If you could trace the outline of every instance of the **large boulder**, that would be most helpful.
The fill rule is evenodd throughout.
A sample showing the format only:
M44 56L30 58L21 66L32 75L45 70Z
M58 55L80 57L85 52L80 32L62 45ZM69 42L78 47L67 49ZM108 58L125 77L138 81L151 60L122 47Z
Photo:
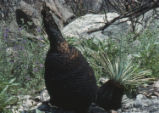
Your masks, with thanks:
M129 22L123 22L125 19L118 20L118 22L122 22L119 25L116 25L117 22L114 23L104 30L104 33L100 32L102 31L94 32L89 34L88 32L92 29L97 29L103 26L104 26L106 19L104 18L107 17L108 22L117 17L118 16L120 16L116 13L107 13L107 14L105 17L105 14L88 14L79 18L72 22L68 25L64 27L62 31L63 31L64 36L69 37L73 37L82 38L80 37L87 38L93 38L91 37L97 38L101 38L116 37L120 37L120 35L127 33L129 29Z
M106 27L102 33L101 31L95 32L90 33L88 32L94 29L97 29L105 25L105 23L109 22L115 18L119 16L119 14L115 13L111 12L113 13L101 14L87 14L83 16L78 18L63 28L63 32L64 36L69 37L75 37L80 38L82 37L87 38L91 38L93 37L102 39L103 38L110 38L108 37L115 38L120 38L122 35L122 37L130 32L140 33L141 32L148 28L155 30L158 28L159 28L159 19L157 18L157 14L154 13L154 10L150 10L144 14L144 16L142 15L136 19L137 21L135 24L130 21L129 18L125 18L117 20L113 23ZM136 29L133 29L133 25L135 25L134 28ZM156 9L157 12L159 9ZM108 18L105 18L106 17Z

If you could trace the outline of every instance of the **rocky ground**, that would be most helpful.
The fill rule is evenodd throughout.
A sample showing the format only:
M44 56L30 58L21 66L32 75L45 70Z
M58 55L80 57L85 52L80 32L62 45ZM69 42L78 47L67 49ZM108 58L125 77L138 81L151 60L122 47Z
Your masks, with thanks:
M125 98L123 100L127 99L126 100L126 103L125 101L122 107L123 108L118 111L120 113L159 113L159 81L155 82L155 83L151 85L147 85L139 88L138 90L139 90L138 94L135 99L130 99L124 96Z
M136 98L137 99L132 100L134 99L128 99L126 104L125 102L125 105L123 105L122 109L117 112L120 113L158 113L159 111L159 97L155 96L151 96L151 98L149 98L142 94L138 94Z
M112 113L159 113L159 80L155 82L154 83L154 84L144 86L139 88L139 91L136 97L136 98L131 99L129 98L125 95L123 97L123 103L122 108L117 111L112 111ZM65 111L57 107L53 106L52 106L48 103L49 97L49 96L46 90L43 90L37 97L33 97L28 95L24 96L19 96L19 98L22 102L20 104L19 108L16 108L19 110L13 110L12 109L13 113L21 112L22 113L60 113L75 113L72 111ZM94 104L92 104L89 109L89 113L108 113L101 108L97 106ZM13 107L14 109L15 109L15 107Z

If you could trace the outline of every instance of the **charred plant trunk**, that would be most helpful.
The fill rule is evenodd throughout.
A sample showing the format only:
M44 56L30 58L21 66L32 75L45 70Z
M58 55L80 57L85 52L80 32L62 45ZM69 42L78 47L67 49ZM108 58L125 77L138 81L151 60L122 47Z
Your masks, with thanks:
M120 108L121 106L122 97L124 93L124 88L120 83L113 80L110 80L107 82L98 89L97 97L96 100L96 104L100 106L101 108L102 106L105 110L109 110L113 109L115 110Z
M95 99L97 88L96 81L93 70L89 65L85 58L83 56L80 51L79 51L74 47L68 44L64 38L63 38L62 34L52 16L50 12L50 10L44 3L43 10L41 11L43 18L43 20L44 28L48 36L48 37L50 44L50 48L47 54L45 62L45 75L44 75L46 87L50 96L50 100L51 104L57 106L66 110L73 110L77 112L75 113L86 113L88 109L88 108Z

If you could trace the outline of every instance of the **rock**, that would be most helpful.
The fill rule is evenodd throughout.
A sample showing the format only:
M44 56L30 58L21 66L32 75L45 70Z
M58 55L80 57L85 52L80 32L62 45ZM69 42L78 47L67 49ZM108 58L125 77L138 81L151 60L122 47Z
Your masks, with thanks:
M46 89L44 90L40 93L40 99L42 102L49 101L50 97L47 90Z
M108 36L109 37L117 39L121 38L121 36L126 35L126 32L127 34L130 28L129 24L126 22L124 23L122 23L118 25L115 24L117 23L115 23L111 25L107 28L104 30L104 34Z
M81 15L79 16L84 15L87 13L93 13L91 12L96 13L97 13L102 11L102 7L104 3L104 1L102 0L63 0L65 1L65 5L68 5L66 6L71 7L71 9L77 17L78 16Z
M53 11L55 15L53 15L57 17L54 17L58 20L56 20L57 22L57 24L58 22L61 29L64 25L68 24L69 21L74 18L75 15L73 14L71 10L67 9L69 8L64 6L66 5L61 4L65 2L64 1L54 0L55 1L51 0L53 1L47 0L46 3L49 8Z
M73 37L80 38L78 37L85 38L93 38L91 37L100 38L106 38L106 39L111 37L116 39L122 37L128 33L128 32L132 32L132 25L131 21L128 20L128 18L125 18L118 20L106 28L102 34L99 30L99 32L95 32L88 34L88 30L89 31L93 29L97 29L104 25L105 21L105 17L107 17L108 22L109 21L113 19L118 16L120 16L116 13L112 13L107 13L106 16L101 14L87 14L84 16L78 18L63 28L63 34L67 37ZM144 29L149 27L150 28L154 29L154 30L159 27L159 20L157 19L155 19L155 15L152 14L153 10L151 10L146 13L145 13L144 17L142 16L139 17L139 21L140 22L136 23L135 29L136 31L134 32L138 33L144 30ZM138 42L136 45L133 46L137 46ZM157 10L159 10L158 8ZM136 43L135 41L134 43Z
M142 94L138 94L136 97L136 99L130 99L125 97L127 100L128 101L123 102L124 103L121 109L117 111L119 112L117 113L135 113L133 112L137 113L135 112L140 113L140 112L145 113L151 113L149 112L158 113L159 111L159 97L156 97L148 98ZM123 101L124 101L124 97L123 99Z
M153 87L158 89L159 91L159 80L157 81L153 84Z
M105 83L109 80L109 79L102 77L99 79L99 83L103 85Z
M159 19L155 18L157 17L157 14L154 13L154 10L151 10L145 13L145 14L140 16L138 19L138 21L140 22L136 23L136 32L138 33L142 31L146 28L152 29L153 30L157 30L155 29L159 27ZM156 8L158 9L154 9L157 11L159 11L159 8Z
M28 33L33 32L34 34L37 30L40 25L41 27L41 14L42 4L42 0L38 1L36 1L34 5L29 4L23 1L19 2L19 4L17 8L16 9L16 19L19 26L19 27L23 26L27 26L27 29L29 29ZM53 13L53 18L54 16L55 20L60 28L61 28L65 25L69 23L71 20L72 19L74 18L74 14L69 10L65 7L64 7L62 3L57 0L53 1L47 0L46 3L46 4L50 9Z
M151 96L152 99L157 99L157 96Z
M140 100L145 99L146 99L145 95L141 94L140 94L136 96L136 100L142 101Z
M19 100L21 100L20 107L19 105L18 111L22 111L30 109L35 109L38 103L34 101L30 95L20 95L22 96L18 96Z
M40 26L40 19L41 17L38 11L29 4L25 3L27 2L21 1L19 4L19 6L16 10L16 19L17 23L19 26L20 27L25 27L28 32L32 32L32 33L36 32L37 27Z
M104 29L104 34L103 34L100 32L96 32L89 34L87 32L92 29L102 27L100 26L104 26L105 19L105 15L103 14L87 14L87 15L77 18L77 19L69 24L63 28L62 33L63 31L64 36L68 37L85 38L93 38L91 37L100 38L106 38L106 39L111 36L118 37L116 36L117 34L122 35L116 32L118 32L123 29L119 28L124 26L123 25L119 26L112 25L105 30ZM116 13L108 13L107 16L107 20L109 21L113 19L119 15ZM119 29L117 30L111 30L113 29ZM119 20L122 21L124 20Z

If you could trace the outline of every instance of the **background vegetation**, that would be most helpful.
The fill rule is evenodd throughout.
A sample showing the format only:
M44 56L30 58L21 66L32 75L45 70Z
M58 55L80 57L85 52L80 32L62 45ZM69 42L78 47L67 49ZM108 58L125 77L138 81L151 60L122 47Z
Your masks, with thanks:
M13 33L6 27L0 28L0 112L8 112L10 106L15 105L19 101L17 97L19 95L24 95L28 94L35 95L45 87L44 84L43 73L44 75L44 65L45 55L47 51L48 47L48 42L45 38L45 35L39 27L39 38L35 40L31 39L22 28L17 29L15 33ZM131 78L126 79L123 83L131 90L135 88L145 82L152 82L150 81L159 78L158 70L159 64L159 37L158 39L159 34L157 30L153 31L148 29L139 35L138 35L135 41L132 38L134 34L129 33L126 37L121 37L118 39L114 39L110 38L109 40L92 38L87 40L83 38L81 39L67 37L66 40L71 44L78 48L84 55L87 59L91 66L93 67L97 80L102 77L109 78L109 71L105 64L103 65L101 64L102 60L100 55L102 53L107 54L105 58L109 58L110 64L114 65L118 62L119 67L122 60L115 60L124 56L128 56L124 60L123 64L131 59L131 66L133 66L132 70L140 71L146 70L150 70L148 74L141 74L140 79L136 78ZM120 80L125 79L121 75ZM118 73L115 77L120 75ZM133 82L133 83L130 81L133 80Z

